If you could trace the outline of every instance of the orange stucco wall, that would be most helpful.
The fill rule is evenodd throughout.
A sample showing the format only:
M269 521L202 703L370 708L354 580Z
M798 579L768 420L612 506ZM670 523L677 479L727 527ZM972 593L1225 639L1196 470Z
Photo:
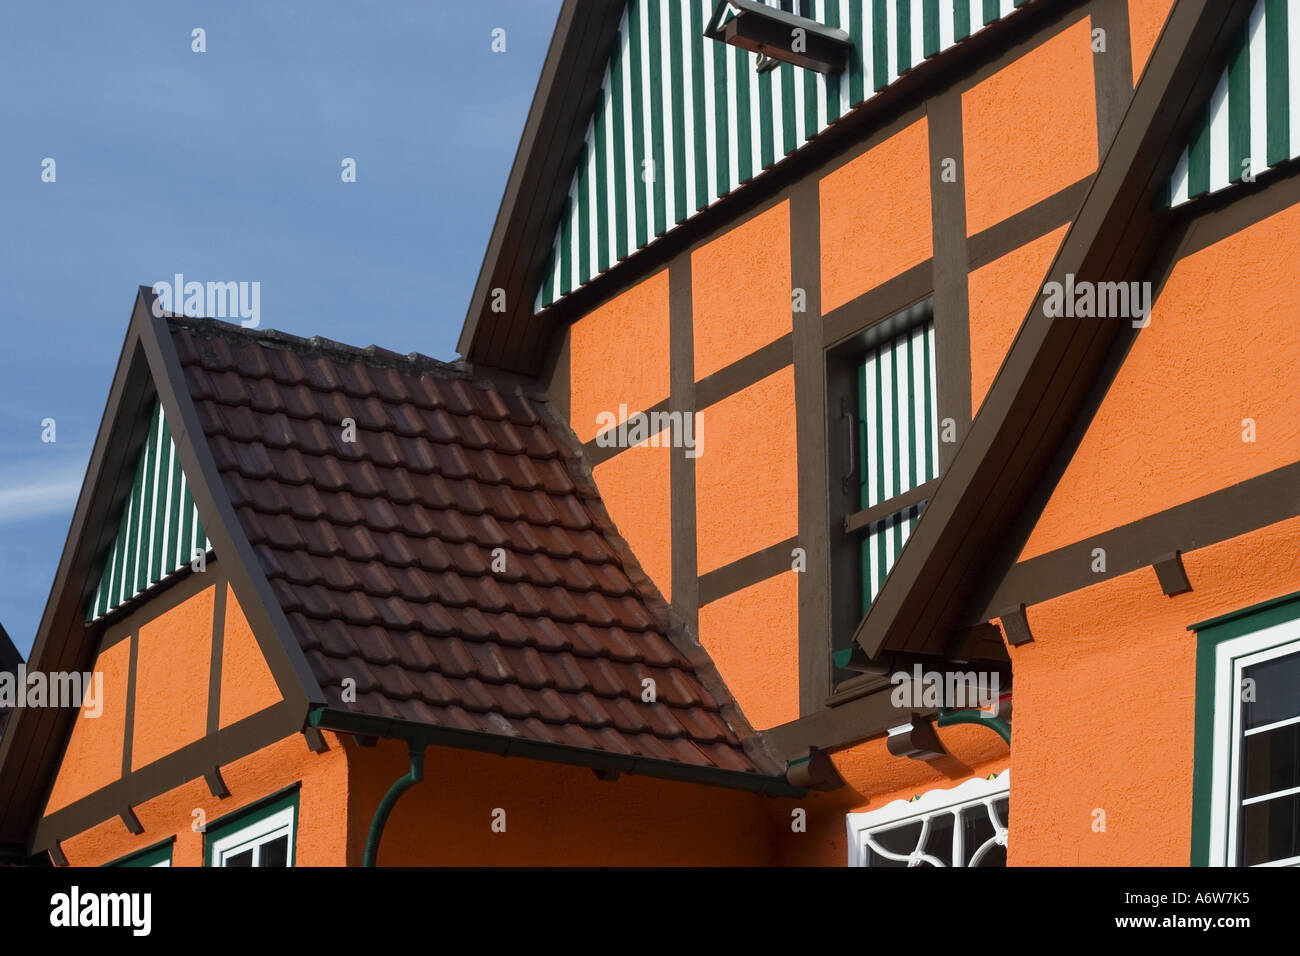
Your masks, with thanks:
M1300 207L1299 203L1178 261L1153 308L1149 326L1140 333L1025 546L1021 559L1041 554L1300 460L1300 390L1295 386L1300 359L1300 336L1295 334L1295 316L1300 310L1300 290L1293 278L1300 265ZM1245 419L1255 421L1256 441L1243 441Z
M1130 45L1132 65L1132 74L1135 84L1139 79L1169 12L1172 8L1174 0L1129 0Z
M789 202L782 202L742 223L691 253L691 275L694 353L694 376L698 381L790 332L792 324L790 270Z
M593 474L604 504L619 532L627 542L644 570L667 600L671 600L671 555L672 533L670 489L671 455L684 453L667 446L669 434L666 430L658 436L659 447L643 443L621 452L594 467Z
M102 673L102 709L98 717L91 717L85 702L75 721L64 756L51 791L46 812L53 812L118 779L121 775L125 728L126 704L130 651L130 639L119 641L99 654L90 673Z
M379 865L759 865L771 862L764 798L750 793L630 775L608 782L598 780L590 769L430 746L425 756L424 781L404 793L390 816L378 856ZM350 750L348 859L353 864L361 862L367 830L378 802L391 783L408 771L407 750L398 742L382 741L375 747ZM493 832L493 810L505 810L505 832Z
M822 309L826 313L932 257L932 241L928 122L924 117L825 176L819 184Z
M749 586L699 608L699 640L711 657L749 722L757 729L766 729L799 718L798 647L798 572L791 570Z
M138 769L204 736L206 731L215 590L213 585L140 627L138 642L131 763L133 769Z
M703 410L703 426L697 436L696 483L697 505L697 548L699 573L703 574L797 534L797 453L794 420L794 367L789 366Z
M1086 16L962 94L967 224L968 233L975 234L1029 207L1094 172L1098 164L1097 128L1090 21Z
M971 408L977 413L1034 299L1038 295L1048 269L1068 229L1067 224L971 272L968 280L971 377Z
M271 795L295 783L300 783L295 866L344 866L348 815L348 758L338 737L326 732L329 750L319 754L310 751L302 735L295 734L220 768L231 795L224 799L213 798L201 777L133 807L145 832L132 836L117 816L61 843L71 866L96 866L115 861L175 836L172 866L202 866L204 858L204 834L193 828L204 822L211 824L232 812Z
M617 416L624 403L630 416L669 397L669 350L668 271L662 271L639 283L575 322L570 331L570 424L580 441L587 442L598 435L597 416L604 412Z
M281 701L282 697L249 624L231 588L223 584L226 589L226 601L222 643L222 657L219 708L219 726L225 727Z
M1193 591L1171 598L1163 595L1153 569L1145 568L1030 608L1028 614L1035 641L1012 650L1015 684L1010 865L1188 865L1190 855L1196 636L1185 629L1193 623L1300 590L1300 517L1206 548L1182 555ZM1095 809L1105 812L1105 832L1094 832Z

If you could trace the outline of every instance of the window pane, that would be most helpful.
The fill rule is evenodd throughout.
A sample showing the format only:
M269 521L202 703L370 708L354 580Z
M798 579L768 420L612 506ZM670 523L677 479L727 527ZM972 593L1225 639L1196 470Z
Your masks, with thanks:
M1291 794L1242 807L1240 849L1240 864L1248 866L1300 856L1300 794Z
M919 821L905 825L875 832L870 835L876 844L892 853L906 857L910 855L915 848L920 836L922 824ZM868 865L875 867L907 867L907 860L893 860L872 851Z
M247 867L251 868L253 865L253 850L249 849L236 854L228 855L224 858L223 866L228 867Z
M259 867L286 867L288 863L288 843L289 839L287 835L283 835L265 843L260 846L260 852Z
M1277 658L1244 668L1242 672L1243 682L1248 679L1254 681L1253 694L1254 700L1243 701L1242 712L1244 729L1252 729L1300 715L1300 653Z
M1293 724L1244 737L1242 748L1242 798L1249 798L1300 786L1300 724Z

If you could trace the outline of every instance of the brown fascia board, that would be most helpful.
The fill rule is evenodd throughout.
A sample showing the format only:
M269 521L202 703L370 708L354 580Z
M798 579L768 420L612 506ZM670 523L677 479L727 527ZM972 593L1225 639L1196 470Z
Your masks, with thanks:
M534 317L532 290L552 247L552 234L568 192L570 181L600 89L600 81L624 8L623 0L565 0L560 12L480 270L456 350L469 361L530 373L504 357L506 340L525 336L536 346L549 332L536 327L550 320ZM492 288L505 289L507 310L503 316L489 313ZM480 322L489 314L494 321Z
M985 555L996 545L1033 489L1102 364L1122 320L1047 318L1042 311L1043 297L1038 295L971 428L874 603L854 637L872 659L887 651L942 654L968 602L981 583ZM1079 213L1064 240L1045 280L1064 283L1068 273L1080 281L1145 281L1171 216L1159 207L1159 199L1195 113L1211 93L1235 33L1248 14L1252 4L1238 0L1229 5L1201 0L1177 0L1150 58L1139 85Z
M140 287L58 569L34 643L29 666L44 671L85 671L92 666L101 628L84 624L84 611L117 528L116 518L132 484L136 457L149 431L148 411L155 397L162 401L200 516L217 553L232 558L222 562L286 701L299 701L304 721L309 704L324 700L278 604L266 602L272 594L231 507L206 444L189 436L203 436L165 321L152 315L153 292ZM0 842L30 843L76 712L67 708L17 708L0 745Z

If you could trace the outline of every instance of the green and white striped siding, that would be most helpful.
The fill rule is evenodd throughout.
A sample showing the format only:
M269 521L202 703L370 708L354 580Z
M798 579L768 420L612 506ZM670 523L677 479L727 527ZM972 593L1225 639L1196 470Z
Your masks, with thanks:
M1250 16L1233 45L1229 63L1220 76L1209 102L1203 107L1169 184L1169 204L1173 207L1241 181L1247 171L1257 175L1275 164L1300 156L1300 0L1257 0Z
M869 351L859 369L858 452L860 507L865 509L887 501L938 476L938 424L934 324L929 321ZM867 528L862 545L863 602L864 610L875 598L920 515L925 503L920 502Z
M87 620L94 620L120 606L189 563L197 549L211 550L179 460L161 404L155 402L148 438L140 452L130 493L119 522L118 533L110 549L97 587L87 612Z
M797 12L850 33L855 45L847 69L831 78L786 64L759 75L755 70L755 55L702 36L715 0L628 0L570 189L568 202L535 305L539 312L778 162L912 68L1024 5L1028 0L796 0Z

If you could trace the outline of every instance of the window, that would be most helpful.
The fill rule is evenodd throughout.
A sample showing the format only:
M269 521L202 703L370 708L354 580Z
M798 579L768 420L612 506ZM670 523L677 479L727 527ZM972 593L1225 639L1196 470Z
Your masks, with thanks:
M112 867L171 867L174 837L164 843L136 853L106 865Z
M1202 834L1194 827L1194 855L1198 843L1205 843L1202 862L1226 866L1300 866L1300 618L1300 601L1293 599L1198 626L1197 763L1210 765L1208 815L1204 812L1205 792L1197 793L1197 818Z
M206 832L207 851L206 856L208 867L291 867L294 863L298 794L296 788L291 792L237 812L209 826Z
M933 790L911 801L898 800L872 812L848 814L849 865L869 867L951 866L964 867L1005 867L1009 814L1009 769L988 779L972 779L950 790Z
M927 300L870 327L829 351L827 359L832 595L832 685L855 678L853 633L878 594L934 490L940 470L939 415L935 326L931 303Z

